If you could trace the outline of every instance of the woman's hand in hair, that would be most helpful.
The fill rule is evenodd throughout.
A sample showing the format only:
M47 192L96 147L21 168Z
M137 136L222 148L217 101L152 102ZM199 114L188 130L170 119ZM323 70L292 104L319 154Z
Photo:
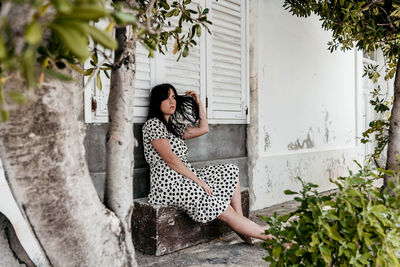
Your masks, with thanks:
M195 100L198 105L199 109L199 123L197 127L187 127L186 130L183 135L183 139L188 139L197 137L205 134L208 133L209 129L208 124L206 112L197 93L194 91L190 90L185 92L185 94L191 97Z
M204 181L200 181L199 184L205 191L207 194L208 195L213 195L213 193L211 189Z
M196 92L192 90L188 90L190 91L186 91L185 94L190 96L193 97L194 100L198 103L202 102L201 101L200 98Z

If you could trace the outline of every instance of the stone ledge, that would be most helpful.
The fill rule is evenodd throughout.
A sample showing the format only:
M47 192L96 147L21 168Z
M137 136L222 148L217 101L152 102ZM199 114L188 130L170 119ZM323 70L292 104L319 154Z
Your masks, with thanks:
M134 199L134 210L132 220L132 229L135 248L145 253L159 256L215 239L222 235L232 231L227 225L217 219L205 224L195 222L184 212L173 207L157 205L152 205L147 202L147 198ZM247 188L241 191L243 213L247 218L249 215L249 193Z

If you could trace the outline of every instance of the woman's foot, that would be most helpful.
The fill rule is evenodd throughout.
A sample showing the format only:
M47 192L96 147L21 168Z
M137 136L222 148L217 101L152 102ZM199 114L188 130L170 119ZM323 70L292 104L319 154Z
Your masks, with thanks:
M248 244L253 245L254 245L254 241L251 237L241 234L237 232L235 232L242 240Z

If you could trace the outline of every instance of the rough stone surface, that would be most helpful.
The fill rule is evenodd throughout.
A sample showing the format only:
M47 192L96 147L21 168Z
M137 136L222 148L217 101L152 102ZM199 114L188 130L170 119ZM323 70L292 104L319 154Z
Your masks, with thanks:
M224 223L218 220L203 224L195 222L184 212L172 207L156 205L151 205L147 202L147 198L135 199L135 206L133 214L132 229L135 248L149 254L162 255L201 243L215 239L230 231L230 228ZM248 198L249 200L248 190L242 190L242 203L244 215L248 217L249 205Z
M154 267L161 266L166 266L170 267L177 266L233 266L239 267L240 266L246 267L251 266L267 266L266 262L261 259L267 255L267 251L261 247L261 242L258 242L253 246L246 244L233 233L229 233L221 238L205 243L165 255L161 256L148 255L138 251L136 253L136 258L139 266L150 266ZM279 215L285 214L296 209L298 202L291 201L285 203L273 206L262 210L254 211L250 213L250 218L259 223L264 224L257 216L259 215L270 216L275 212Z

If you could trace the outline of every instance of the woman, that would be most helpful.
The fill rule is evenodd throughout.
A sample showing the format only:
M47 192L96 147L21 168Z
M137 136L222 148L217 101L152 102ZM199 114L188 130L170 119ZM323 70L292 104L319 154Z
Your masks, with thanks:
M193 220L203 223L211 221L217 218L227 223L244 241L253 244L251 237L266 240L273 237L264 234L265 228L255 223L243 216L241 202L241 194L239 180L239 168L232 164L226 164L195 169L187 161L187 146L183 140L197 137L207 133L209 129L205 112L199 96L193 91L187 91L184 96L178 96L174 87L169 84L161 84L152 89L150 99L150 108L147 120L143 127L143 139L146 161L150 164L151 180L151 186L148 198L150 203L155 204L171 205L186 211ZM193 122L198 121L198 127L187 127L177 120L184 119Z

